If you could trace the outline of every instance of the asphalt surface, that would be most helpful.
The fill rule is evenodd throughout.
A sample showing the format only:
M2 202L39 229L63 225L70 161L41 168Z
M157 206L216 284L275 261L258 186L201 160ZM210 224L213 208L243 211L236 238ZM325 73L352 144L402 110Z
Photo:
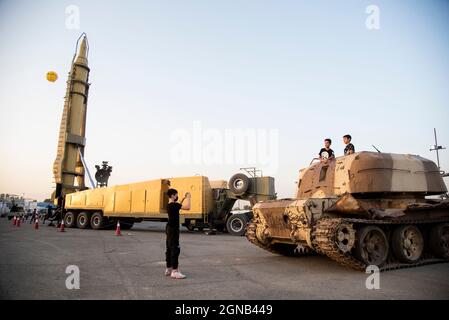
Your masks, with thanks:
M237 237L226 234L208 235L198 232L190 232L181 227L181 245L180 270L189 277L183 280L176 280L164 276L165 264L165 242L164 223L137 223L130 231L122 231L122 237L115 236L113 230L89 230L67 229L65 233L58 232L57 228L41 225L37 231L27 222L19 228L13 227L11 221L1 217L0 222L0 298L5 299L449 299L449 263L438 264L380 273L380 290L368 290L365 285L368 274L343 267L322 256L291 258L271 254L250 244L245 237ZM66 289L66 267L74 264L80 269L80 289Z

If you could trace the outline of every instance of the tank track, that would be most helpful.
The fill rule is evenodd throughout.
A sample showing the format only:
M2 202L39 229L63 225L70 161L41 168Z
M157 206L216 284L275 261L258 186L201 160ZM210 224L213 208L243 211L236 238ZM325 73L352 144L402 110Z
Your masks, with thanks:
M317 221L312 233L312 244L317 252L330 258L342 265L347 266L360 271L365 271L367 266L367 265L358 260L349 253L342 252L337 245L336 240L336 231L341 224L355 224L378 225L412 224L449 222L448 218L433 220L399 220L393 221L380 220L378 221L374 220L351 218L324 218ZM408 264L395 261L389 258L383 266L379 267L380 271L386 271L414 267L431 264L449 262L448 260L435 258L430 253L423 253L421 259L414 263Z
M271 245L266 245L262 243L257 239L256 234L256 223L252 222L251 222L247 224L246 234L245 234L248 240L255 245L265 250L275 254L279 254L289 256L294 256L296 257L313 255L315 254L313 250L307 247L305 247L298 245L298 246L292 254L288 254L285 252L278 250Z
M342 265L350 267L360 271L365 270L366 266L362 263L347 253L342 252L338 247L335 240L336 232L337 228L342 224L342 219L322 219L317 222L312 233L312 243L316 251L321 254L325 255L341 264Z

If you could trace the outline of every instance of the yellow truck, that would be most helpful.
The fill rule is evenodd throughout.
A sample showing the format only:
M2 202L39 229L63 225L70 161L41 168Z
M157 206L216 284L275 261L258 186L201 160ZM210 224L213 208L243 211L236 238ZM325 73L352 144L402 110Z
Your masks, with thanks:
M135 222L148 221L167 221L168 215L166 209L168 202L166 191L170 188L176 188L181 196L189 191L192 196L190 210L180 210L180 223L190 230L207 228L222 231L226 230L232 235L243 235L247 224L252 218L251 211L236 214L232 214L232 208L236 200L241 199L249 200L253 203L263 200L275 199L274 182L273 177L249 177L242 173L234 175L229 182L223 180L211 181L205 176L179 177L164 179L159 179L117 186L91 189L67 194L64 201L62 215L66 227L101 229L114 226L119 219L123 229L131 228Z

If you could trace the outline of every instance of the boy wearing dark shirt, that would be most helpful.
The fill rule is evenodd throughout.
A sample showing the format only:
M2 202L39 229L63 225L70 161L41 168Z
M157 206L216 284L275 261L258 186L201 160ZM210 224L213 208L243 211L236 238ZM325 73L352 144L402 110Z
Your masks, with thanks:
M333 160L331 159L335 158L334 151L331 149L330 148L331 143L332 143L331 139L328 138L324 140L325 147L321 149L319 153L319 157L320 161L325 163L329 160Z
M178 266L178 260L180 252L179 239L179 213L180 209L186 210L190 210L190 203L191 197L190 193L186 193L184 198L178 204L178 192L174 189L169 189L167 192L169 202L167 206L168 220L166 227L166 268L165 275L177 279L184 279L186 276L179 271Z
M355 153L355 148L353 144L351 142L352 138L351 135L348 134L343 136L343 142L344 142L346 146L344 150L344 154L345 156L348 155Z

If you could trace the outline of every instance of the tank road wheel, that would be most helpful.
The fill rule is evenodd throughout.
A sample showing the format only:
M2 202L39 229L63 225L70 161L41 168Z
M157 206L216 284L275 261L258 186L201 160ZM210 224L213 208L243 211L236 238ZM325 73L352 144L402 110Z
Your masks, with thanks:
M421 257L424 247L424 240L422 234L419 229L415 226L412 225L398 226L393 232L391 242L392 249L394 254L396 258L402 262L409 263L416 262Z
M96 212L92 214L92 216L90 222L92 229L98 230L104 228L107 222L106 219L101 212Z
M449 259L449 224L440 224L436 225L431 229L430 234L430 248L437 257L445 259Z
M341 251L345 253L350 251L353 247L355 242L355 231L353 228L351 224L342 224L340 225L339 225L336 231L336 243L338 247Z
M367 265L372 265L381 266L386 260L388 255L388 251L389 247L387 238L384 232L379 227L373 226L365 226L357 231L357 238L354 253L359 260Z
M246 215L242 214L232 214L228 219L226 224L227 228L227 230L231 235L240 236L244 235L246 231L246 226L248 222L247 219Z
M246 175L242 173L240 173L233 175L230 179L228 185L231 192L232 192L236 195L242 195L246 193L249 188L250 183L250 179Z
M69 228L73 228L77 227L77 213L73 212L67 212L64 217L64 223L65 227Z
M90 222L91 214L87 212L82 212L78 214L77 220L77 224L78 228L82 229L86 229L90 227Z

